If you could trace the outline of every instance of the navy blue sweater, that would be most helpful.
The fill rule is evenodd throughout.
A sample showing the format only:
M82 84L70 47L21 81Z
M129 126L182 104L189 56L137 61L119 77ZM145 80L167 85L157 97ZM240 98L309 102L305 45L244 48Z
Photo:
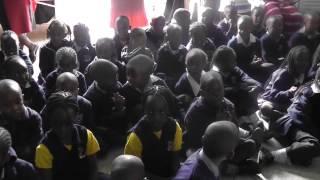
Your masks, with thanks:
M272 63L276 65L280 65L281 62L278 60L276 59L286 57L288 51L288 47L287 42L284 37L285 36L282 36L276 41L269 36L271 35L265 34L261 37L260 42L261 40L261 46L262 56L265 61L268 62Z

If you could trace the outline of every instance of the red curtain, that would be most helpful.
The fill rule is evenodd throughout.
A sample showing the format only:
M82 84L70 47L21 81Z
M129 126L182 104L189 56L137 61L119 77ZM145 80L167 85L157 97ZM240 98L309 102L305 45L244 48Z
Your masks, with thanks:
M144 4L144 0L111 0L111 22L111 27L115 27L115 21L117 17L123 15L128 17L130 21L130 24L132 28L139 27L143 27L147 25L148 21L146 16Z

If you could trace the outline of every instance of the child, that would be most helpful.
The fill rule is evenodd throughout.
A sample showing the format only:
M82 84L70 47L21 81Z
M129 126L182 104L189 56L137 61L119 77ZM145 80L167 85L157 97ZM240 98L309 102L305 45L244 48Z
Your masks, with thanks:
M291 101L297 89L306 82L306 76L310 69L311 63L309 50L304 46L296 46L290 50L286 59L284 63L280 66L281 67L272 74L263 94L261 95L262 101L270 101L273 105L278 111L285 112L288 107L292 102Z
M45 95L43 89L38 84L31 76L28 71L27 66L25 62L21 57L17 56L10 56L12 57L8 58L4 65L5 73L5 78L11 79L19 83L20 86L22 90L23 96L23 101L25 105L29 107L38 112L42 109L45 104L46 98L45 100Z
M144 180L145 178L144 164L143 163L140 158L130 155L121 155L114 159L112 163L110 177L111 175L111 180L124 180L128 179L133 180Z
M1 180L36 180L38 179L36 170L32 164L21 159L17 157L15 151L12 147L12 139L10 134L7 130L2 127L0 127L0 150L1 154L0 167L2 174Z
M4 63L5 60L12 56L16 55L20 56L27 65L28 70L29 74L33 75L34 72L32 62L29 57L29 56L26 55L20 47L19 41L18 37L16 33L10 30L7 30L3 32L1 36L1 43L0 41L1 47L0 60L0 64Z
M206 28L206 37L210 38L217 47L221 46L226 44L228 40L226 36L218 26L214 24L214 20L216 19L216 11L211 8L206 7L202 14L202 18L201 22L205 24Z
M70 72L77 76L79 84L79 94L82 95L86 92L87 88L87 87L84 75L81 72L77 71L78 67L78 63L77 54L72 48L68 47L61 47L56 53L56 57L55 59L57 63L57 67L55 70L48 74L47 78L46 76L45 85L44 83L46 97L48 97L54 92L56 88L55 87L56 80L59 75L64 72Z
M73 41L73 47L77 53L79 64L79 71L82 73L84 73L85 69L94 58L95 58L96 54L95 50L91 43L89 31L89 29L85 24L79 23L73 27L74 40Z
M146 28L147 44L146 46L152 51L155 58L156 60L157 58L157 52L164 42L165 34L163 28L164 30L165 22L165 17L163 16L160 16L152 18L151 23L150 22L151 27L147 29Z
M214 122L221 120L226 120L238 124L237 119L235 115L234 106L231 102L224 97L224 88L223 81L221 75L217 72L212 70L202 75L200 83L200 97L193 101L185 117L185 137L184 135L187 150L187 154L194 152L201 147L201 138L206 129L208 125ZM257 128L250 132L246 131L239 127L241 142L238 146L232 161L236 167L240 168L238 172L249 173L255 173L258 171L257 164L253 162L248 160L248 158L254 155L262 140L263 135L261 129ZM253 167L246 170L246 168L242 169L244 167L248 167L249 163Z
M181 27L182 31L181 36L182 37L181 44L185 45L186 46L190 39L189 34L190 18L190 13L187 9L181 8L179 8L175 10L173 16L173 22L171 23L175 23L177 24Z
M185 57L187 53L187 49L181 43L181 35L182 31L180 26L176 24L170 24L166 29L166 36L167 42L159 49L158 56L156 72L157 74L163 73L165 77L166 82L170 88L171 89L173 89L174 85L178 80L181 75L185 72L185 67L184 63Z
M224 8L224 12L225 18L219 22L218 26L225 34L228 40L229 40L234 36L237 34L237 22L238 18L237 11L236 7L232 5L228 5Z
M190 25L190 30L189 30L191 38L187 46L186 47L189 52L192 48L197 48L201 49L207 54L208 58L209 59L211 60L213 52L215 51L216 47L212 40L211 39L206 37L206 28L205 24L199 22L195 22Z
M143 109L142 98L143 94L149 90L149 89L155 85L159 85L167 87L166 83L158 77L152 75L154 67L154 62L150 57L143 55L137 55L131 59L126 66L127 72L127 76L128 80L126 84L120 89L120 94L125 97L126 101L126 117L128 122L135 124L137 120L141 118L143 114Z
M64 92L59 92L51 95L47 104L47 112L51 129L46 134L36 149L35 165L39 170L39 174L42 180L73 179L93 180L96 179L97 169L97 164L95 154L100 150L99 145L95 137L91 131L79 125L74 125L78 111L77 98L70 93Z
M79 106L79 113L77 121L75 123L83 126L92 131L93 131L95 127L94 124L94 116L91 102L78 94L79 90L79 85L77 77L73 74L69 72L67 72L60 74L57 78L55 88L56 86L56 92L62 91L71 93L72 94L76 97L77 97L77 102ZM41 111L41 115L43 120L43 127L45 131L49 130L50 128L49 120L48 120L46 107Z
M115 45L112 39L108 38L100 38L102 39L98 39L96 43L96 48L97 58L100 59L104 59L109 60L115 64L118 68L118 78L120 82L124 84L127 81L126 76L126 70L125 65L120 62L117 58L115 49ZM86 84L91 85L92 81ZM87 73L86 75L86 80L87 78ZM89 70L89 65L88 68ZM88 79L87 82L89 81Z
M55 70L56 66L55 54L58 49L65 46L71 47L71 43L67 40L65 38L69 35L71 34L70 29L66 24L58 20L53 20L50 24L47 31L47 37L49 38L49 42L44 45L44 46L40 48L39 63L39 65L41 73L39 76L39 80L42 84L49 73Z
M319 156L320 152L319 137L320 139L319 130L319 125L318 118L320 103L320 93L320 69L318 69L315 79L312 84L306 85L296 97L291 105L287 110L288 113L284 116L277 120L273 119L271 122L274 128L272 129L278 133L288 141L289 141L290 145L282 149L277 150L270 152L264 153L260 153L260 160L264 163L267 159L280 163L307 166L311 165L313 159Z
M261 45L262 57L264 61L274 64L276 68L277 67L281 64L285 57L287 53L288 49L287 41L285 39L282 33L283 31L283 21L281 16L272 16L267 19L266 23L266 27L267 33L261 37L260 42L261 40Z
M179 125L175 120L168 116L169 114L168 104L165 98L156 89L145 96L145 114L132 129L127 141L124 151L125 154L134 155L141 158L145 166L145 168L149 178L154 177L170 178L174 175L178 167L178 152L180 151L182 142L182 131Z
M88 72L94 81L83 96L87 99L92 103L92 106L95 117L95 123L97 127L97 133L99 140L103 153L107 145L112 145L124 143L125 135L127 129L127 125L125 121L125 114L126 106L125 108L126 99L118 93L121 87L121 83L117 82L117 73L118 69L116 65L111 62L107 60L102 59L98 59L93 62L90 66L89 72Z
M122 49L121 55L121 59L124 63L128 63L129 60L133 57L139 54L143 54L150 57L150 58L154 59L153 55L150 49L146 48L147 38L144 30L140 28L136 28L131 31L130 36L129 44Z
M201 76L205 73L204 70L208 63L208 59L206 54L200 49L194 48L189 51L186 57L185 63L187 72L182 75L177 83L175 87L175 93L180 96L179 97L182 101L186 108L186 110L189 106L192 100L199 95L200 87L200 80Z
M115 44L117 59L120 60L121 58L121 52L123 48L129 44L129 39L130 39L129 35L129 31L131 28L129 20L127 16L119 16L116 20L116 24L115 35L113 38L113 40Z
M26 160L30 162L34 162L34 157L35 149L41 138L43 133L42 128L42 120L39 114L35 111L27 107L23 103L23 98L22 91L18 83L12 80L5 79L0 81L0 97L2 97L0 103L0 111L1 113L0 118L0 122L1 126L5 128L9 131L12 136L13 142L13 147L21 158Z
M252 34L256 37L260 39L266 32L264 25L264 9L261 7L256 7L252 9L252 12L251 17L253 21L253 27Z
M220 179L220 172L219 168L223 162L228 158L228 156L234 152L239 141L239 131L236 125L231 122L227 121L218 121L210 124L206 129L202 138L202 148L188 158L181 168L180 168L175 177L174 180L182 180L205 179L216 180Z
M256 101L258 93L262 90L262 85L258 82L249 76L238 67L236 65L236 55L234 51L230 48L226 46L220 46L216 51L213 56L212 63L214 69L220 73L223 80L224 85L225 97L235 104L235 110L237 117L246 116L250 115L258 110L258 106Z
M318 12L309 12L304 15L304 25L301 29L291 36L290 40L289 41L289 47L291 48L298 45L305 45L309 50L312 55L315 51L320 42L320 33L318 32L320 20L320 16Z
M228 46L232 48L236 52L237 56L237 63L239 67L243 70L250 76L262 83L264 83L274 68L272 64L263 62L261 58L261 50L260 41L255 36L251 34L253 26L252 19L248 16L244 15L239 18L238 23L238 35L233 37L228 43Z

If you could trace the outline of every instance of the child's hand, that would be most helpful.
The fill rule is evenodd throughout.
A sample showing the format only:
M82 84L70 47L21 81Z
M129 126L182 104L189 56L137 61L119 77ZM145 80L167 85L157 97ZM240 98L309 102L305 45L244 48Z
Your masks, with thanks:
M261 65L263 61L262 60L262 59L256 56L255 55L251 64L252 66L256 67Z
M294 93L297 89L297 87L296 86L292 86L289 90L289 92L290 92Z
M113 98L112 98L115 104L116 111L117 110L122 110L124 108L126 101L126 99L118 93L114 93L113 96Z

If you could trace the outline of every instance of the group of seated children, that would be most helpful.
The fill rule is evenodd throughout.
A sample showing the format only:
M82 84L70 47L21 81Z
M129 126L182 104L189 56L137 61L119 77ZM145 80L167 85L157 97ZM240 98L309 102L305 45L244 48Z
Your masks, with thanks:
M320 124L317 120L317 113L320 109L320 38L319 34L320 14L311 12L307 13L304 18L304 24L291 38L283 35L284 18L280 16L271 16L264 20L264 8L254 8L251 16L245 15L238 17L235 7L227 6L224 11L226 17L216 24L215 9L205 8L200 22L191 22L188 9L179 8L174 12L172 21L167 24L163 16L153 17L150 29L136 28L131 30L129 20L125 15L117 18L114 38L101 37L94 45L90 42L89 27L80 23L75 25L72 32L69 26L59 20L52 20L47 32L48 42L40 48L39 67L41 72L37 81L32 78L33 64L19 47L19 41L16 34L9 30L4 32L1 37L0 76L0 179L55 180L75 179L86 180L108 179L115 180L170 179L181 180L204 179L217 180L224 176L234 176L240 174L260 174L262 166L274 162L306 166L312 164L312 160L320 154ZM123 154L112 162L110 175L98 173L97 159L106 156L111 148L123 148ZM271 137L275 137L284 147L271 151L262 145Z

